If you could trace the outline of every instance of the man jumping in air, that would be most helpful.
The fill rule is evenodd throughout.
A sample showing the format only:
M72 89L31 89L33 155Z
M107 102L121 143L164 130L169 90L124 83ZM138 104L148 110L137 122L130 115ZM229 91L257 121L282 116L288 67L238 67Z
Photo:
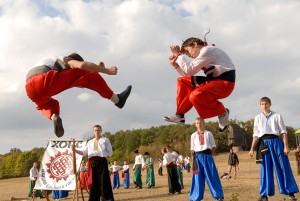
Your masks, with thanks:
M194 106L201 118L206 119L218 116L219 120L219 132L224 132L228 126L229 110L218 100L228 97L233 91L235 84L235 67L230 58L223 50L213 46L207 46L205 42L198 38L191 37L185 40L180 48L177 44L170 47L172 54L169 58L169 62L182 77L177 79L177 99L176 97L177 109L175 115L170 117L168 116L162 117L166 121L181 124L185 124L185 119L184 115ZM194 76L203 69L205 76ZM190 63L185 56L185 55L193 59Z
M64 136L64 130L60 116L60 111L59 102L51 97L69 89L75 87L86 88L95 91L102 97L110 100L119 108L123 108L130 93L132 87L130 84L121 94L115 94L110 88L102 77L98 72L110 75L116 75L118 70L117 67L113 66L106 68L103 62L98 65L94 63L86 61L77 53L73 53L64 57L58 57L50 58L45 60L29 71L26 77L26 89L27 95L37 106L36 108L42 112L42 114L52 120L54 124L54 132L58 138Z

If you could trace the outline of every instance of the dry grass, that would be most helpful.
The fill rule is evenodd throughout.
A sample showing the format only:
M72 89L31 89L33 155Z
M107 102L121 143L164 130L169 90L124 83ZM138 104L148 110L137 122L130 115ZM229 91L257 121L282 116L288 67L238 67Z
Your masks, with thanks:
M259 181L259 165L255 164L255 161L249 159L248 152L239 152L238 154L240 161L239 169L237 175L237 179L221 180L225 196L225 201L253 201L258 199ZM156 187L152 189L143 188L138 190L133 188L132 181L130 189L114 189L115 200L120 201L172 201L170 200L180 201L189 200L190 183L192 174L185 171L183 171L184 177L184 183L185 187L182 191L182 195L168 195L167 180L166 174L163 176L156 175ZM29 178L18 178L14 179L0 180L0 200L12 200L11 197L19 198L17 200L29 200L27 196L29 184ZM227 160L228 154L221 154L214 157L220 175L227 170ZM300 176L296 175L296 164L294 154L292 151L289 155L293 171L295 174L296 183L300 183ZM276 192L275 196L269 198L269 201L279 201L288 200L287 196L279 194L278 190L276 185ZM204 201L209 201L213 200L206 185ZM66 200L73 200L74 192L70 192L69 196ZM85 200L88 200L88 195L84 193ZM143 182L145 182L145 173L143 173ZM79 200L82 200L79 191ZM164 173L166 173L166 169L164 167ZM157 167L155 171L157 174ZM131 180L132 178L132 171L131 173ZM40 200L39 198L35 200Z

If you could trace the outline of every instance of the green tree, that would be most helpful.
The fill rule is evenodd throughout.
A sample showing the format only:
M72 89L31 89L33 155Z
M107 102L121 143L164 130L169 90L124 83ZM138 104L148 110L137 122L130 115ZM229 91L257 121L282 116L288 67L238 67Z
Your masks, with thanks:
M16 152L14 153L12 153L6 157L5 158L4 171L3 178L17 177L16 176L15 172L16 160L20 154L21 153Z
M142 129L140 133L141 139L140 137L141 144L142 146L146 146L151 144L155 141L156 137L155 131L154 133L151 129L149 129L145 130L144 128L143 131Z
M33 151L27 151L22 153L21 153L18 157L16 161L15 172L15 176L19 177L22 176L27 176L29 175L29 171L32 166L33 162L38 162L40 157L37 152Z

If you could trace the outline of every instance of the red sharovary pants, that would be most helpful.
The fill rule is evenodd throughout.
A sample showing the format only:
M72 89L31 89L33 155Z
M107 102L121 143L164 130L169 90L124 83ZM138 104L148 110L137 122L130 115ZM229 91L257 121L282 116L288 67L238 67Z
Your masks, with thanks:
M221 115L225 112L225 106L217 99L222 99L228 97L232 92L234 88L235 83L223 80L217 80L219 79L208 81L195 87L193 87L191 80L191 76L185 76L177 79L177 96L176 100L177 104L177 109L176 114L185 114L194 106L198 113L200 117L204 119L213 117Z
M60 72L53 70L49 71L45 73L36 75L32 77L26 81L26 89L27 95L32 101L36 103L37 107L36 108L42 112L42 114L50 119L53 114L60 114L59 102L51 97L56 95L65 90L75 87L87 88L94 91L98 92L101 97L109 99L113 94L113 92L99 73L85 70L81 69L69 69L64 71Z

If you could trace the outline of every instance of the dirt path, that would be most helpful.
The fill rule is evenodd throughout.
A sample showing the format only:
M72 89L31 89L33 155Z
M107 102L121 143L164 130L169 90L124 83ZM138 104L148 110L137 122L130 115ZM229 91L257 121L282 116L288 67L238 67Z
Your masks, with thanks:
M231 201L236 196L239 201L254 201L258 199L259 181L259 165L256 165L254 161L249 159L248 152L239 152L238 154L240 161L239 170L237 174L237 179L221 180L226 201ZM164 176L157 176L157 164L155 164L156 182L156 187L152 189L143 188L138 190L133 188L132 179L132 171L131 174L131 189L114 189L115 201L172 201L180 201L189 200L189 194L191 178L192 174L185 171L183 171L184 179L184 188L181 195L168 195L166 170L164 167ZM26 178L21 178L0 180L0 201L11 200L11 197L24 198L23 200L29 200L27 196L29 184L27 176ZM221 154L214 157L220 175L226 171L228 154ZM300 176L296 175L296 164L294 154L292 151L289 155L292 167L297 184L300 185ZM269 201L279 201L288 200L287 196L279 194L277 184L275 184L276 192L275 196L269 198ZM206 185L204 201L213 201ZM73 200L73 196L74 192L70 192L69 196L66 200ZM85 200L88 201L88 195L84 192ZM143 182L145 182L145 173L142 173ZM39 198L35 200L41 200Z

